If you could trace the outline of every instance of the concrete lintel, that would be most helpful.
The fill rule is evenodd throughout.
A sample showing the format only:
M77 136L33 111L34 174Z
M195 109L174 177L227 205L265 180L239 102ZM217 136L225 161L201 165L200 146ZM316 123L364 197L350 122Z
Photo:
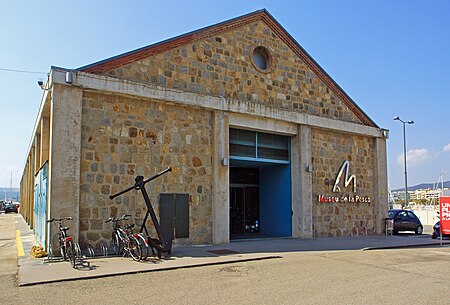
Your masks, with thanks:
M292 123L263 117L258 117L236 113L230 113L229 120L230 127L238 127L241 129L248 129L264 131L269 131L273 133L285 135L292 136L297 134L297 124Z
M251 102L244 102L237 100L227 98L210 96L192 92L189 92L142 83L127 80L123 80L109 76L99 75L78 71L73 71L73 81L72 85L87 89L103 91L126 95L155 99L214 110L220 110L235 113L248 114L298 124L350 133L375 137L383 137L383 129L376 128L354 123L344 122L286 110L274 108ZM66 73L71 71L60 68L56 68L52 71L53 83L66 84Z

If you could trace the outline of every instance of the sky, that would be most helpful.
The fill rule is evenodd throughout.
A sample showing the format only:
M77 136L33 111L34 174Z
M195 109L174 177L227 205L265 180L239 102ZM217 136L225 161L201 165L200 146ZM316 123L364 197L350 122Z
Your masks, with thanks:
M12 187L19 187L30 140L43 93L37 84L38 80L46 81L46 74L52 66L76 68L264 8L268 11L344 90L379 126L391 131L387 144L388 178L391 189L404 188L403 143L403 130L401 122L392 120L396 115L406 121L413 120L414 124L406 126L408 185L436 182L442 173L444 180L450 180L450 132L448 127L450 119L450 0L383 0L371 1L347 0L237 1L233 0L221 1L137 1L93 0L65 1L0 0L0 187L9 187L12 173ZM5 70L19 70L39 73L22 73Z

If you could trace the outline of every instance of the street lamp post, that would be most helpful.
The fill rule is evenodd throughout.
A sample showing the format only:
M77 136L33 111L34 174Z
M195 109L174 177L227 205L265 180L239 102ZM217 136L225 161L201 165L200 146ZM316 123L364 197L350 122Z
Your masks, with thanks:
M394 120L400 121L403 125L403 134L404 154L404 171L405 191L405 201L402 207L402 208L406 207L404 206L409 203L408 197L407 174L407 160L406 153L407 155L406 144L406 127L405 129L406 124L412 124L415 122L411 120L409 121L404 121L397 116L393 118L395 119Z

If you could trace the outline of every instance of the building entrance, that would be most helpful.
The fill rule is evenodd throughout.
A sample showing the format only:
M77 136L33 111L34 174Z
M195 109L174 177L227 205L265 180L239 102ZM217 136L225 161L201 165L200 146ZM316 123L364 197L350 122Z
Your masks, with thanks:
M260 220L259 189L259 170L254 168L230 168L230 235L230 239L246 238L254 236L260 232L259 224Z
M246 238L279 237L291 236L292 228L291 189L291 181L289 137L246 130L230 129L230 223L230 239Z

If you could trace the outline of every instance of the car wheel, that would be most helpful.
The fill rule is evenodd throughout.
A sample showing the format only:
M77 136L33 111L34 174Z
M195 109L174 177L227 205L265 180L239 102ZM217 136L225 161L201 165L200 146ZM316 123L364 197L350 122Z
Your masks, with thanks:
M423 227L422 226L418 226L415 232L416 235L421 235L423 232Z

